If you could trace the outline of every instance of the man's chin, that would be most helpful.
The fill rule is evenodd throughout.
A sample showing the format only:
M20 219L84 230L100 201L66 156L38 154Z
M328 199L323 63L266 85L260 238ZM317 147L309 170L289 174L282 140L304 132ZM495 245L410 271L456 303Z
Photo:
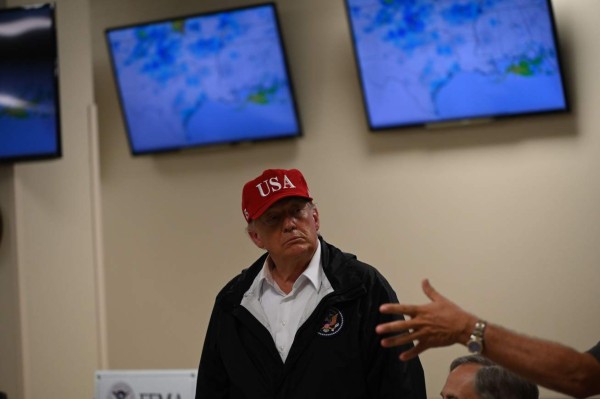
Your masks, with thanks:
M312 246L309 242L304 239L295 239L286 242L283 246L283 250L287 255L296 256L306 254L313 250Z

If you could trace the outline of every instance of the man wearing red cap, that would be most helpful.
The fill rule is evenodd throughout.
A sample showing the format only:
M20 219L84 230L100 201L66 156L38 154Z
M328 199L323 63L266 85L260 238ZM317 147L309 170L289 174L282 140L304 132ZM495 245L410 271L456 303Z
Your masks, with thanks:
M375 330L376 325L394 319L377 311L382 303L397 302L396 295L386 280L375 268L359 261L354 255L343 252L323 240L319 233L319 212L313 202L303 175L298 170L269 169L244 185L242 196L242 211L248 225L247 230L250 239L266 253L226 285L217 296L206 335L198 372L196 399L215 398L253 398L312 399L327 395L338 399L353 398L401 398L426 399L423 371L418 358L407 362L398 361L399 353L412 347L410 343L392 351L382 348Z

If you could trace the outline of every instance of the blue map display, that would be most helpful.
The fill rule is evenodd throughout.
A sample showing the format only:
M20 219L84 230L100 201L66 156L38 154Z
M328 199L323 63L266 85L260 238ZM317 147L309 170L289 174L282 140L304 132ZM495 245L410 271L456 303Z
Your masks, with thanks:
M371 129L433 123L445 121L565 110L567 106L553 29L552 14L548 0L346 0L367 112Z
M54 5L48 4L34 6L0 9L0 161L12 162L31 159L56 158L61 155L57 50L54 14Z
M133 153L140 153L214 144L266 139L299 135L300 129L273 5L255 7L123 28L108 29L107 36Z
M56 155L59 148L58 116L54 70L54 62L50 61L37 60L26 62L4 62L0 67L0 158L37 157Z

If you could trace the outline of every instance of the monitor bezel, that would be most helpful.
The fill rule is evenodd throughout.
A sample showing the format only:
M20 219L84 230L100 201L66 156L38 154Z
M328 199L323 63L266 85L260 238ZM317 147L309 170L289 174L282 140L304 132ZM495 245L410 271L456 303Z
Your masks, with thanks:
M191 150L212 149L222 147L233 147L245 144L294 140L304 136L302 121L300 114L298 101L289 64L289 58L281 26L281 21L276 2L264 2L250 5L217 9L208 11L186 13L174 16L105 28L104 35L109 56L113 82L117 92L120 113L128 143L130 153L134 156L141 156L165 154ZM240 140L224 140L219 142L184 144L186 145L166 146L145 150L136 150L133 143L133 139L125 109L125 100L117 77L118 73L109 37L109 33L114 31L125 30L175 21L209 16L258 8L267 6L272 8L282 58L292 102L292 106L297 126L297 131L290 134L280 134L276 136L251 138Z
M545 0L548 10L553 43L556 51L556 56L564 103L564 107L559 109L554 109L495 114L472 116L474 117L462 117L403 123L397 123L379 126L374 124L369 109L369 104L365 87L364 72L361 67L355 31L354 30L350 7L350 0L343 0L346 13L347 25L350 33L354 62L360 88L363 108L367 124L369 131L376 133L397 130L404 130L418 128L434 129L451 127L474 126L501 120L515 119L536 116L559 114L567 114L571 112L571 103L569 97L567 78L564 67L564 60L561 53L561 44L558 33L557 24L554 11L551 0Z

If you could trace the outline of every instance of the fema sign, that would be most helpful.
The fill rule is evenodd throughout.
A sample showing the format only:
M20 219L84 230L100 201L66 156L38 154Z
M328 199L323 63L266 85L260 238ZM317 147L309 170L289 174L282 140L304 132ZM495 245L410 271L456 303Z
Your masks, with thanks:
M195 395L196 381L196 369L185 369L183 370L105 370L96 372L95 389L95 394L94 399L194 399Z

